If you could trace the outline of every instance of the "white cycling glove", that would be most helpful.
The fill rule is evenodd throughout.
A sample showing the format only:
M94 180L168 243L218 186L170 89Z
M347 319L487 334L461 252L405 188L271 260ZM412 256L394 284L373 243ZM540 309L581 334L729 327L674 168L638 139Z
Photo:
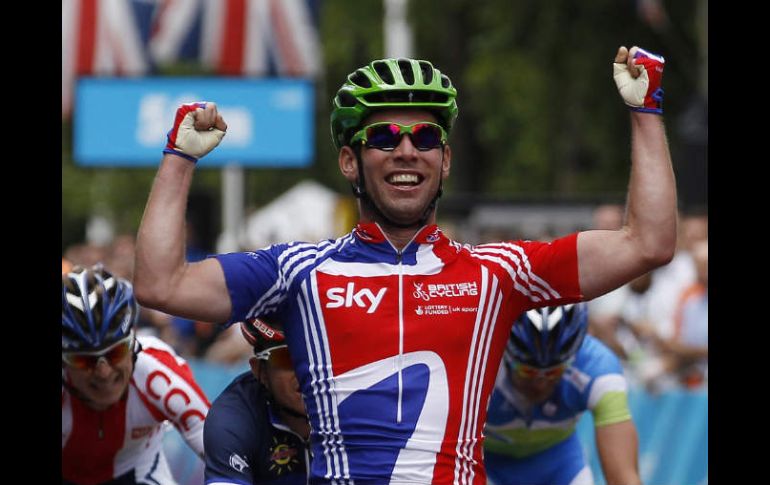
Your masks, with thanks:
M662 114L663 91L661 84L665 59L661 56L646 51L637 47L633 47L630 54L633 58L633 65L640 71L638 76L634 77L630 71L627 61L613 63L613 78L624 101L633 111Z
M197 102L182 105L177 109L173 126L166 136L168 141L163 153L172 153L194 162L207 154L217 146L225 135L225 131L213 127L203 130L195 129L195 113L198 108L206 109L206 102Z

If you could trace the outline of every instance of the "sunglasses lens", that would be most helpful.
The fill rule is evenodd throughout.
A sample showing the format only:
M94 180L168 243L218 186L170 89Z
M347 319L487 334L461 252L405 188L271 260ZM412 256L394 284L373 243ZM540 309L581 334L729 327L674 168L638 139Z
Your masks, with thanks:
M104 355L106 359L111 365L115 365L121 362L125 357L129 355L131 347L131 343L130 341L116 347L112 349Z
M416 148L420 150L426 150L436 148L441 146L441 141L442 137L440 128L438 126L422 123L414 126L412 130L412 141Z
M518 372L521 377L528 378L533 378L537 376L538 374L537 370L531 367L523 365L518 367Z
M526 365L520 364L515 367L515 370L519 377L529 379L539 378L544 379L552 380L560 377L566 368L567 364L545 369L540 369Z
M401 138L399 125L393 124L382 124L369 127L366 132L367 142L367 146L374 148L383 148L392 149L398 146Z
M92 369L96 367L100 358L104 357L107 362L112 366L119 364L124 358L130 354L131 348L132 340L127 340L101 354L73 353L64 354L64 359L67 364L75 369L84 370Z
M94 367L98 361L98 357L94 356L78 354L71 354L66 356L65 360L68 365L76 369L82 370L86 370Z

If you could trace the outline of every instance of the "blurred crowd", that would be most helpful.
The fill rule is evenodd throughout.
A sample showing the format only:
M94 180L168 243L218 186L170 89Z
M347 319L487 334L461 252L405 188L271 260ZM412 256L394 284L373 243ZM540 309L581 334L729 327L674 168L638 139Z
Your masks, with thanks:
M647 274L603 296L589 302L589 332L604 342L621 358L629 383L655 393L678 387L694 389L707 384L708 378L708 216L704 213L684 213L679 216L677 250L673 260L667 265ZM252 350L237 331L237 326L224 329L220 326L191 321L142 307L140 314L139 333L155 335L168 343L182 356L228 365L246 362ZM132 281L135 239L133 235L119 235L106 245L82 243L66 248L62 260L62 272L72 265L92 265L100 261L116 275ZM594 210L593 229L615 230L623 224L624 206L608 204L599 206ZM207 253L192 244L188 248L188 261L201 260ZM549 240L549 235L541 235L536 239Z
M677 250L673 260L667 265L650 272L611 292L589 302L589 332L606 343L622 360L630 384L642 386L654 393L678 387L697 388L707 384L708 376L708 218L705 213L680 213L678 224ZM624 213L621 205L605 205L597 208L594 214L593 228L613 230L621 227Z

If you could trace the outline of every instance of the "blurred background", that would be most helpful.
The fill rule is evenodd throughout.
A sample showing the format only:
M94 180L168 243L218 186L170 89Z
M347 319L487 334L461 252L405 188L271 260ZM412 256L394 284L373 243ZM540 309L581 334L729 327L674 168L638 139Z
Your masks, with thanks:
M612 80L611 62L619 45L639 45L666 58L664 111L678 188L680 216L678 252L673 262L591 303L591 330L622 358L631 387L630 403L640 436L640 466L644 483L707 483L708 321L692 308L707 303L708 233L708 4L706 0L549 0L183 0L62 0L62 265L103 263L113 272L131 279L134 238L177 104L202 99L217 101L231 128L220 149L199 163L188 207L188 260L198 260L211 253L258 248L278 241L331 239L349 231L355 223L355 202L339 170L329 132L330 100L348 73L376 58L404 55L428 60L451 78L458 91L459 118L452 135L453 169L439 204L439 224L454 238L471 244L503 239L547 239L582 229L620 227L630 164L628 115ZM143 309L141 331L161 336L188 360L211 401L235 375L247 369L248 350L237 333ZM173 432L167 435L169 454L180 483L202 483L201 466ZM578 427L597 478L602 480L588 417Z

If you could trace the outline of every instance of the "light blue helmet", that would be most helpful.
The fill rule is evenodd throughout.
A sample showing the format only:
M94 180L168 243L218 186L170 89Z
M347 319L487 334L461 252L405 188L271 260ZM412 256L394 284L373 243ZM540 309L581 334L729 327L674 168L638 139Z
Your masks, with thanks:
M113 276L99 264L89 269L77 267L62 276L62 351L86 351L102 349L128 336L138 320L138 308L131 283L124 279Z
M522 313L513 325L505 351L504 355L507 362L513 361L539 368L545 368L564 363L575 355L583 342L587 329L587 307L585 303L580 303L561 306L539 308Z

